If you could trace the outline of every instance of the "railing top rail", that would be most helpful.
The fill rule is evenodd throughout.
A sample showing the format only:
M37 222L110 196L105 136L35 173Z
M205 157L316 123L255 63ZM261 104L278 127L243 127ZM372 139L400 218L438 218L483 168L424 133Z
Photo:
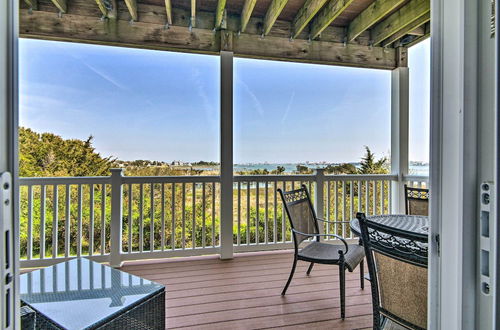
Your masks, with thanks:
M111 177L107 176L100 176L98 177L22 177L19 179L20 185L55 185L78 184L111 184Z
M406 175L403 177L403 181L413 181L424 182L428 182L429 178L428 176L418 175Z
M338 175L325 175L325 180L330 181L363 181L384 180L396 180L398 179L398 175L394 174L342 174Z
M153 183L190 183L211 182L209 183L216 182L220 182L220 176L123 176L122 179L122 183L127 184Z
M314 181L315 175L312 174L308 175L236 175L233 177L235 182L245 182L268 181Z
M24 177L20 178L20 185L52 185L56 184L60 185L69 184L111 184L111 176L100 176L98 177ZM181 183L220 182L220 176L123 176L121 180L125 184L154 183ZM304 174L302 175L234 175L234 182L292 181L315 181L316 174ZM379 180L397 180L398 176L391 174L374 174L366 175L362 174L340 175L330 175L325 175L325 180L330 181L350 181ZM407 181L428 181L428 177L411 175L403 177Z

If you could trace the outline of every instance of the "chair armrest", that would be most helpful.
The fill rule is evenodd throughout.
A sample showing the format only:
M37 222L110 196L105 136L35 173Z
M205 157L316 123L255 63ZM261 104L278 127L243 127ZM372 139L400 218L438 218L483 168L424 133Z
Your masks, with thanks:
M305 236L310 237L334 237L340 239L343 243L345 247L345 251L344 253L345 255L348 251L349 250L348 245L344 238L338 235L334 234L310 234L301 232L292 228L292 232Z

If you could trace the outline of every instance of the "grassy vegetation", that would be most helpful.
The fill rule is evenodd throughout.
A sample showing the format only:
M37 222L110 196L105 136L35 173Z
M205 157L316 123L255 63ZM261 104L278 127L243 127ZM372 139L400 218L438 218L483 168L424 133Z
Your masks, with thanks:
M140 184L124 185L122 198L123 204L123 250L141 251L219 246L220 208L220 189L218 183L167 183L163 184L144 184L141 188ZM56 227L57 255L64 255L66 234L70 239L67 247L71 255L77 254L77 241L81 240L82 254L109 252L111 213L111 187L106 185L106 194L102 195L102 184L87 185L83 184L79 195L79 185L70 185L68 197L64 185L46 187L43 202L41 186L33 186L31 211L28 202L28 186L22 186L20 193L20 231L21 257L26 258L28 251L28 242L32 242L32 257L40 257L41 243L45 245L45 257L53 256L53 232ZM39 134L27 129L20 129L20 162L21 174L25 176L91 176L108 175L110 168L119 165L126 169L126 174L132 176L209 175L199 169L216 163L200 162L188 168L174 167L162 162L144 161L125 162L103 157L96 153L92 145L92 137L85 141L67 140L50 133ZM277 187L286 190L301 186L301 182L279 182L276 188L273 182L259 184L243 182L234 186L233 197L233 243L238 244L291 241L289 225L284 216L281 202L276 192ZM324 186L325 205L324 214L329 220L338 222L350 220L358 209L371 213L381 213L389 209L389 182L378 183L377 196L372 184L363 181L360 192L357 183L336 181ZM387 173L386 159L377 160L368 147L359 169L349 164L344 164L327 167L327 173L350 174ZM350 236L349 226L340 224L328 227L328 232ZM241 174L284 174L284 168L279 167L274 171ZM304 174L312 172L302 165L297 171ZM314 195L314 185L310 185L312 197ZM57 204L53 199L57 188ZM67 196L71 205L66 209ZM385 197L380 203L382 190ZM46 238L42 243L42 232ZM32 220L30 225L29 214Z

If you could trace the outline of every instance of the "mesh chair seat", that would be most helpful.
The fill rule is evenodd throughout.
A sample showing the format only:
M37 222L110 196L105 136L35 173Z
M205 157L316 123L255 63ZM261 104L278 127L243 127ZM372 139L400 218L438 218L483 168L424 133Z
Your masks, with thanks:
M339 267L340 289L340 298L341 302L340 306L341 318L345 319L345 273L346 269L351 272L359 265L360 273L360 283L361 289L364 289L364 260L364 249L358 245L348 245L345 239L337 235L332 234L324 235L320 234L318 220L311 201L309 194L304 184L300 189L284 192L280 189L278 189L283 202L284 209L290 222L295 252L291 271L281 295L285 295L294 274L298 260L310 262L306 275L310 274L315 263L336 265ZM337 237L343 244L334 245L320 242L323 236ZM306 246L299 250L299 245L306 240L310 240Z
M343 245L331 244L320 242L312 242L298 252L299 259L306 259L309 261L327 264L339 264L339 251L344 251L345 247ZM349 245L349 250L344 256L344 262L350 272L352 272L355 268L363 259L365 255L363 246L358 245Z

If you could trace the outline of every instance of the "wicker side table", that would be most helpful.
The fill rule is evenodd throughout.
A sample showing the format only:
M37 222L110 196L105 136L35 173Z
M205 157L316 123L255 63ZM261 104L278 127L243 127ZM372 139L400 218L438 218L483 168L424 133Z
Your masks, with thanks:
M36 312L35 329L123 329L127 328L140 329L165 329L165 286L91 261L83 258L78 258L26 274L21 275L21 301Z

